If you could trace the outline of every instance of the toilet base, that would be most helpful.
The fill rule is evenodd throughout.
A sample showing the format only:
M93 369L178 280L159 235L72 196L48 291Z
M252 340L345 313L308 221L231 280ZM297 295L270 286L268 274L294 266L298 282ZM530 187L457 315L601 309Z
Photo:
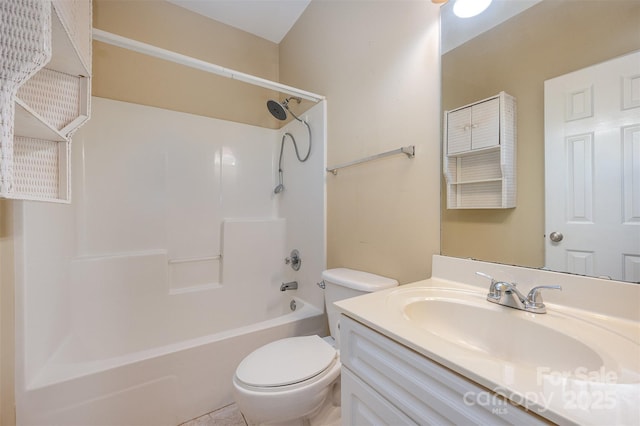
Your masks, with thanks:
M331 387L326 397L320 406L313 412L301 418L293 419L285 421L267 422L252 422L251 419L245 416L245 418L249 426L341 426L341 415L340 396L341 388L339 377Z

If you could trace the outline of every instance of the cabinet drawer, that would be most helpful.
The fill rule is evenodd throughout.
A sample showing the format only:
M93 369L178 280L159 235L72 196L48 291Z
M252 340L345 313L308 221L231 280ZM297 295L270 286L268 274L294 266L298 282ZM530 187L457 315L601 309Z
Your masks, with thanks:
M475 399L475 396L494 396L492 392L434 362L410 349L343 315L341 322L341 360L344 366L414 422L420 424L490 424L495 425L506 424L533 425L546 424L543 420L501 399L492 397Z

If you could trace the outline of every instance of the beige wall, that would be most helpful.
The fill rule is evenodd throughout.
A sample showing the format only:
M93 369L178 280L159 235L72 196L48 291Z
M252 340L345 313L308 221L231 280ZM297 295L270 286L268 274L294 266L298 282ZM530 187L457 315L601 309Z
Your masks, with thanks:
M625 0L591 1L559 0L547 0L486 33L444 55L442 59L442 96L443 110L452 109L495 94L503 90L516 97L518 110L517 133L518 198L516 208L504 210L447 210L444 203L442 213L442 254L512 264L540 267L544 265L544 150L543 89L545 80L636 50L640 48L640 2Z
M12 215L13 211L13 201L5 200L0 200L0 425L7 426L15 424L14 365L15 337L14 304L14 266L13 244L14 240Z
M314 0L280 46L204 18L161 1L94 0L94 27L241 71L325 95L328 99L328 163L339 163L412 144L417 146L417 156L412 161L400 156L344 171L328 178L328 266L344 265L389 275L406 282L430 276L431 254L439 252L439 107L438 6L426 1L334 1ZM94 42L93 95L269 127L276 127L280 124L265 113L264 101L278 94L257 88Z
M328 234L327 238L328 266L356 268L396 278L405 284L431 275L431 256L439 251L439 48L438 7L429 1L332 1L314 0L280 45L280 82L325 95L328 103L328 165L338 164L412 144L416 145L416 157L397 156L341 170L337 176L327 175Z
M277 128L281 124L267 113L265 104L268 99L279 96L276 92L147 56L98 42L93 42L93 69L92 94L97 96L266 127ZM103 30L222 66L274 81L278 81L278 45L269 41L199 15L161 0L145 1L117 0L93 0L94 27Z

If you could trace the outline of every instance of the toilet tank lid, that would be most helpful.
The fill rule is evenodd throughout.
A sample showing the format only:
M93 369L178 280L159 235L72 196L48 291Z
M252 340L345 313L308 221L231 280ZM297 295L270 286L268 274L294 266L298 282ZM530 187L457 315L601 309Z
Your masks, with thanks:
M322 276L323 280L352 289L367 292L373 292L397 286L398 282L397 280L366 272L345 268L336 268L323 271Z

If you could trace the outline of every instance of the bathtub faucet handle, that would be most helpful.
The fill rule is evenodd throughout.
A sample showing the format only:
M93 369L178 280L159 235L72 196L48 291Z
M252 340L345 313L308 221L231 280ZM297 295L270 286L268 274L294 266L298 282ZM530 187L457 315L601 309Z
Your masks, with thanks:
M300 269L302 261L300 257L299 251L297 249L293 249L290 254L290 257L285 258L285 264L290 264L293 270L297 271Z

